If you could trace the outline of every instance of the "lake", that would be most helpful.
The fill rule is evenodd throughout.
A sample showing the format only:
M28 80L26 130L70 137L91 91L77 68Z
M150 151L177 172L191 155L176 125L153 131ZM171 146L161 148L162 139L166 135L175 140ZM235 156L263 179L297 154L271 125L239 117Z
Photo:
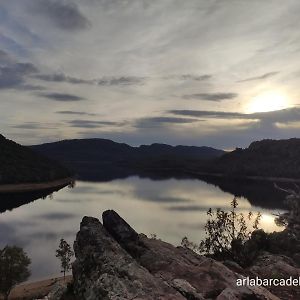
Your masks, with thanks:
M55 256L55 251L58 246L60 238L65 238L71 245L75 239L82 217L86 215L101 218L102 212L108 209L114 209L135 229L148 235L155 234L160 238L175 245L179 245L183 237L187 236L191 241L198 242L204 237L203 227L207 219L206 212L209 208L221 208L228 209L233 196L229 185L219 187L197 179L172 179L154 180L136 177L130 177L125 179L114 180L107 182L91 182L77 181L75 188L65 188L43 199L36 200L0 214L0 248L8 244L23 247L32 260L31 268L32 274L30 280L42 279L60 275L59 261ZM259 200L255 201L251 198L252 193L248 192L249 199L242 196L239 199L239 208L240 212L257 211L262 213L261 227L268 231L283 230L275 225L273 213L278 213L282 208L282 203ZM1 195L0 200L4 201L5 196ZM250 186L245 183L245 189ZM262 201L261 205L257 202Z

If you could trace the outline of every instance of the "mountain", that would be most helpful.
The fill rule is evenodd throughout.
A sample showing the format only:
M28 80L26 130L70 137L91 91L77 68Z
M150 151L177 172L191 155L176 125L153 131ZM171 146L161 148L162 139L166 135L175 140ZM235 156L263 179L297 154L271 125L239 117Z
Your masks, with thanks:
M32 183L37 183L46 182L71 176L71 172L64 167L59 163L56 162L37 153L28 147L22 146L0 135L0 184Z
M249 147L245 149L238 148L232 152L228 153L217 159L209 166L208 171L212 173L221 173L230 176L251 176L274 177L296 178L300 178L300 139L296 138L284 140L275 140L267 139L251 143Z
M118 143L105 139L83 139L67 140L39 145L31 146L32 149L54 159L62 162L76 172L81 179L96 180L109 180L134 175L146 176L156 178L170 175L174 176L199 175L209 173L238 178L250 176L300 178L300 139L294 138L286 140L274 140L268 139L251 143L249 147L244 149L238 148L232 152L228 152L208 147L182 146L173 146L162 144L143 145L138 147L133 147L123 143Z
M53 159L58 160L74 170L79 176L82 179L108 180L113 178L124 177L131 175L140 175L148 172L157 173L167 169L181 169L187 166L219 157L225 153L224 151L208 147L182 146L173 146L162 144L143 145L138 147L133 147L123 143L119 143L106 139L76 139L72 140L67 140L39 145L31 146L32 149L45 155Z

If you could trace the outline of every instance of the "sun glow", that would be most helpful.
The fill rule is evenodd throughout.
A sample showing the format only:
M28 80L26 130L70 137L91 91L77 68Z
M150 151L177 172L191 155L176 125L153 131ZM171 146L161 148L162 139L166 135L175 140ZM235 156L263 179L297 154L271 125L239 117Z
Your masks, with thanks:
M289 107L289 105L287 97L282 93L273 91L269 91L264 93L260 94L253 98L247 106L246 109L247 113L264 112L279 110Z

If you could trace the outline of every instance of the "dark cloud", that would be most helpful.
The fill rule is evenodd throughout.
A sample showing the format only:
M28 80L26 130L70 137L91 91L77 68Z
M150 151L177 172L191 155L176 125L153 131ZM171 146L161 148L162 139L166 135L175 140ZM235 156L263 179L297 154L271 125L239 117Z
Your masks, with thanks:
M211 111L189 110L172 110L167 112L169 113L182 116L199 117L205 118L230 119L260 120L266 122L283 122L283 123L296 121L300 120L300 107L292 107L285 109L280 110L265 112L259 112L247 114L235 112Z
M162 77L162 79L173 79L186 80L203 81L208 80L212 78L212 75L207 74L201 75L185 74L181 74L183 75L171 75Z
M127 76L122 76L120 77L112 77L104 78L97 80L96 79L96 84L102 86L119 86L136 85L143 84L146 78L145 77Z
M54 25L64 30L74 31L81 30L88 28L91 24L89 20L81 13L78 7L75 3L68 2L63 0L32 0L32 4L31 8L33 13L37 13L44 17L48 18Z
M85 80L66 75L62 73L57 73L53 74L40 74L35 76L35 78L45 81L54 82L65 82L75 84L87 84L96 83L92 80Z
M66 102L79 101L85 100L84 98L74 95L62 93L50 93L48 94L39 94L42 96L49 99L56 101Z
M166 124L187 124L201 121L198 119L189 118L169 117L150 117L148 118L141 118L136 121L134 125L135 127L140 128L155 127L160 126Z
M216 101L216 102L224 100L228 100L236 98L239 95L235 93L196 93L198 94L184 95L183 98L186 99L199 99L209 101Z
M91 116L95 116L98 114L94 113L81 112L77 111L71 111L65 110L67 111L59 111L55 112L58 114L71 115L78 115Z
M8 64L14 63L14 61L10 55L6 52L0 49L0 62L1 66L3 64L7 65L5 64Z
M67 122L72 126L70 127L87 128L97 128L105 126L120 126L124 123L113 122L109 121L101 121L83 120L74 120Z
M35 86L25 84L26 77L34 73L38 72L37 68L31 63L25 62L18 62L7 53L0 50L0 89L17 88L26 90L35 89Z
M146 78L146 77L129 76L109 77L105 77L98 79L83 79L66 75L67 74L60 73L56 73L54 74L39 74L34 77L36 78L44 81L55 82L65 82L73 84L90 84L102 86L117 86L138 85L143 84Z
M256 118L252 118L251 115L247 115L242 113L234 112L213 111L212 111L192 110L171 110L167 112L169 113L181 116L200 117L219 118L234 118L243 119L247 117L247 119L254 119Z
M202 81L210 79L212 76L207 74L198 76L197 75L185 74L183 75L182 75L178 78L181 78L185 80L189 80Z
M91 79L84 79L72 76L67 75L63 73L55 73L53 74L38 74L34 77L37 79L49 82L64 82L72 84L89 84L101 86L120 86L137 85L141 85L145 83L146 79L153 79L168 80L170 79L183 80L204 81L209 79L213 76L207 74L203 75L194 75L188 74L178 75L174 75L159 77L150 77L128 76L118 76L106 77Z
M237 81L239 82L244 82L253 81L266 79L274 76L278 74L279 73L278 71L274 72L276 71L267 73L264 74L259 76L247 78L242 80Z
M55 129L60 125L56 124L46 124L35 122L27 122L25 123L11 126L12 128L25 129L31 129L35 130L38 129L38 130L43 129Z

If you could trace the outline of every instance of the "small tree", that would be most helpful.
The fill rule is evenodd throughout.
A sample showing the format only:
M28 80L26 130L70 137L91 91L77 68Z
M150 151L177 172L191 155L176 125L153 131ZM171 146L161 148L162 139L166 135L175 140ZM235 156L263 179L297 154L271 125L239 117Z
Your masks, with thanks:
M61 263L61 271L64 275L64 281L65 279L65 275L70 269L71 271L71 258L73 257L74 253L71 249L71 246L63 239L61 239L60 242L59 247L56 251L56 257L60 259Z
M255 217L252 212L248 212L248 220L253 222L252 226L253 230L250 230L247 224L247 218L241 213L235 212L238 206L238 202L236 196L231 203L231 210L227 212L220 209L215 210L209 209L207 213L209 218L204 228L207 237L197 245L191 242L185 237L182 241L182 246L191 248L202 254L210 256L220 260L229 259L236 261L243 266L248 264L249 259L248 254L245 250L245 245L251 237L252 231L258 229L259 222L261 217L259 212Z
M4 299L8 299L10 293L14 286L28 279L30 275L30 271L28 269L29 264L30 266L31 261L27 255L23 250L23 249L16 246L5 246L0 252L0 293L4 295Z

